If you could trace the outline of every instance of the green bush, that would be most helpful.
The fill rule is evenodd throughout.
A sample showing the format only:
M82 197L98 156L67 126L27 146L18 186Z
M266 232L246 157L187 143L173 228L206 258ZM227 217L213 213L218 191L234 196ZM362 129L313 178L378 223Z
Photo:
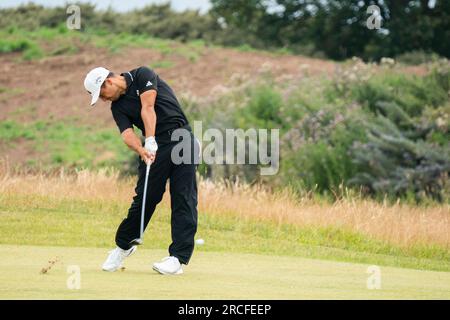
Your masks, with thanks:
M41 58L44 54L42 50L38 44L28 35L22 30L14 28L12 29L6 31L8 32L0 31L0 53L22 52L22 57L26 60L30 60L34 59Z
M43 51L41 50L39 46L35 45L34 45L30 47L23 52L23 59L26 60L32 60L42 58L44 55Z
M284 128L286 124L283 118L283 113L285 109L283 100L279 92L269 85L262 85L251 89L248 93L249 99L246 105L241 106L238 110L233 112L236 126L240 128L255 128L280 129Z
M361 169L349 182L350 184L366 186L371 193L387 194L391 197L406 197L410 194L414 195L416 202L428 197L442 201L446 196L442 193L447 189L450 169L450 149L446 146L431 144L421 139L415 140L409 138L389 119L380 115L374 123L366 123L369 129L368 134L369 142L364 144L356 143L353 147L354 162L359 165Z
M448 113L448 92L450 77L450 66L448 61L443 61L433 67L431 73L422 77L413 77L404 75L384 74L350 88L352 97L365 106L376 118L363 118L366 129L364 142L357 138L351 149L351 154L358 169L353 178L347 182L352 185L365 187L368 192L375 195L386 194L393 198L400 197L422 201L428 198L444 201L448 197L450 165L450 149L448 143L450 141Z
M429 75L425 77L410 76L401 74L387 74L379 75L364 83L358 84L351 88L351 95L355 100L368 108L375 113L379 112L383 113L385 112L380 106L380 102L396 103L400 108L410 116L419 116L425 106L429 105L434 106L441 104L448 99L448 92L436 80L435 75Z
M24 39L0 39L0 53L21 52L25 51L29 49L34 46L35 46L34 43L28 40Z
M318 111L302 116L298 122L282 137L282 159L280 176L282 176L281 184L296 185L308 190L313 190L321 192L328 192L339 189L342 184L346 185L347 181L353 177L357 170L353 163L349 150L354 140L364 136L364 129L357 110L345 110L346 106L339 106L327 105Z

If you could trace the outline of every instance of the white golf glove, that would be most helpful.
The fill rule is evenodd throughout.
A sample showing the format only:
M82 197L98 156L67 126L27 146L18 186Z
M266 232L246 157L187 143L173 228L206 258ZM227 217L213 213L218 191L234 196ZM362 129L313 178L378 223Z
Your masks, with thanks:
M149 152L153 154L157 154L156 153L158 149L158 146L154 136L151 136L145 139L145 149Z

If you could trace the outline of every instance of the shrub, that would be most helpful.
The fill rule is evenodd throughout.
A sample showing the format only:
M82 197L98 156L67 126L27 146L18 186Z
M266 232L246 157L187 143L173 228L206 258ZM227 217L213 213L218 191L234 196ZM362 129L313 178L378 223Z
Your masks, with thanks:
M388 118L379 115L374 123L366 123L369 128L368 135L369 142L364 144L356 142L353 147L354 162L362 168L348 183L365 186L373 193L387 194L391 196L400 197L412 193L417 201L427 197L431 197L440 201L444 199L443 192L446 188L448 183L448 174L450 170L450 148L428 143L422 139L418 140L410 139Z
M281 129L287 126L283 118L283 113L285 109L281 95L272 87L266 84L250 89L248 93L249 99L246 104L241 106L234 114L235 123L237 127L244 128L266 128L268 129L275 128Z
M34 45L31 41L23 39L0 39L0 53L21 52L22 52L34 46Z

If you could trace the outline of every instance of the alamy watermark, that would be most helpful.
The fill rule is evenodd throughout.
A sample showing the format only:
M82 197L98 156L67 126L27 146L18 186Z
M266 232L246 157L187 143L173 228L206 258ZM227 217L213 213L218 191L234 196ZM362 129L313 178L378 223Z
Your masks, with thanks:
M279 168L280 152L279 129L249 129L245 131L242 129L228 129L222 130L215 128L208 128L205 132L201 121L194 121L193 135L197 138L197 143L193 143L192 133L185 129L178 129L173 132L171 137L172 141L177 141L181 142L172 149L171 158L174 164L189 163L199 164L204 163L209 165L218 164L222 164L231 165L238 164L261 165L260 171L261 175L274 175L278 173Z
M368 29L372 30L376 29L377 30L381 29L382 19L380 7L376 5L370 5L367 9L366 13L370 15L366 21L366 25Z
M368 267L366 272L370 275L367 280L366 285L367 283L367 289L372 290L377 290L381 289L381 270L379 266L374 265Z
M81 288L81 271L80 266L76 265L69 265L67 268L67 273L70 274L66 282L67 288L70 290L80 290Z
M81 8L77 5L73 5L73 4L69 6L68 5L66 12L69 15L66 21L66 25L68 29L73 30L77 30L81 29Z

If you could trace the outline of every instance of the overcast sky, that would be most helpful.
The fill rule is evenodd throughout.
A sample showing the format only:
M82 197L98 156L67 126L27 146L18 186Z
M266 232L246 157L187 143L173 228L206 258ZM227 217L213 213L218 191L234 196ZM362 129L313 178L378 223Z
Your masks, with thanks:
M76 1L60 0L33 0L32 2L46 6L63 6L67 3L82 2L89 2L96 5L97 8L102 9L106 9L109 5L117 11L123 12L138 8L144 7L145 5L155 3L161 3L170 2L167 0L103 0L80 0ZM178 11L182 11L186 9L199 9L203 12L206 12L210 7L209 0L172 0L171 2L174 9ZM0 7L13 7L31 2L29 0L0 0Z

